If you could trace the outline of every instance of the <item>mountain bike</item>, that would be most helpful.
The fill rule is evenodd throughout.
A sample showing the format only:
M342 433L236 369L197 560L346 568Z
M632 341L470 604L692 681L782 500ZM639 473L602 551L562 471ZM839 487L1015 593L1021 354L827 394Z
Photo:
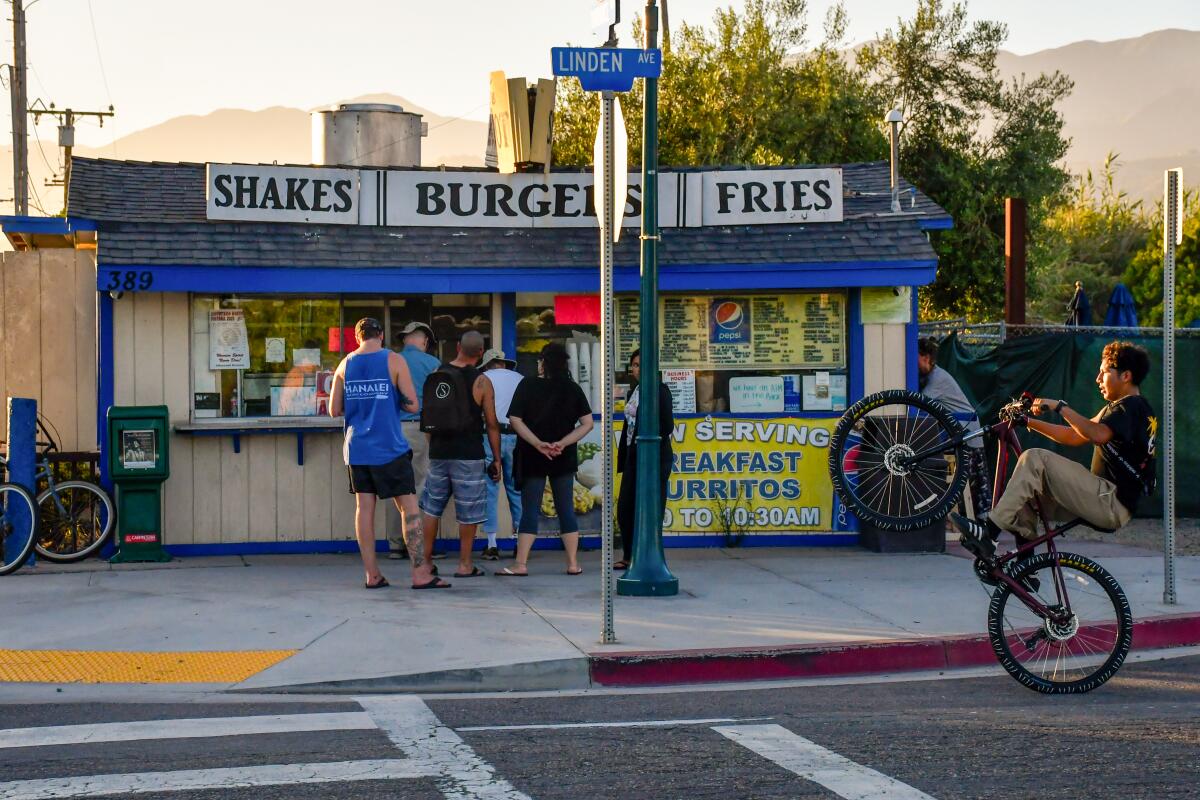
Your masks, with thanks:
M58 450L57 439L50 429L54 427L40 413L37 420L38 434L43 438L35 442L38 452L35 485L45 482L46 488L37 494L37 532L32 545L38 556L57 563L69 563L81 560L97 552L114 529L116 516L114 504L109 496L100 486L85 480L57 480L49 454ZM7 461L0 455L0 470L7 469ZM23 558L13 569L21 565Z
M994 653L1005 670L1025 687L1047 694L1083 693L1102 685L1118 671L1131 647L1133 622L1129 604L1116 579L1098 563L1081 555L1056 550L1055 538L1086 522L1080 518L1054 527L1040 506L1037 510L1043 533L1039 538L1019 542L1017 549L991 560L975 559L974 572L983 583L995 586L988 609L988 634ZM902 390L890 390L862 398L840 419L830 442L830 474L836 493L858 517L886 530L908 531L942 521L961 496L967 477L967 443L984 436L996 438L999 446L992 493L993 503L1001 497L1007 481L1009 459L1023 451L1015 430L1032 414L1033 397L1027 393L1000 409L998 422L969 434L943 405L925 396Z

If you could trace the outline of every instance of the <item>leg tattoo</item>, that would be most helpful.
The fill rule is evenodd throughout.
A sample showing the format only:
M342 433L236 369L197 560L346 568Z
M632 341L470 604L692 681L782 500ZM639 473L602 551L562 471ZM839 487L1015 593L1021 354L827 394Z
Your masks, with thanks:
M404 527L404 538L413 567L420 567L424 562L424 538L422 522L419 514L411 517L405 514Z

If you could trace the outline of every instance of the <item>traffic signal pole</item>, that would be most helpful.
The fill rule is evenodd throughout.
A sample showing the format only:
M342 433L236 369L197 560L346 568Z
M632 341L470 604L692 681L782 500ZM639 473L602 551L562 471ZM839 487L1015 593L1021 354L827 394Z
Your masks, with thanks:
M642 166L643 203L642 208L640 308L641 329L640 336L641 375L639 385L635 524L632 565L618 583L618 594L637 596L672 596L678 594L678 580L667 568L662 543L662 493L660 463L659 363L657 259L658 227L658 175L657 132L658 79L647 77L645 81ZM647 0L645 11L645 50L652 50L658 47L659 15L656 0Z

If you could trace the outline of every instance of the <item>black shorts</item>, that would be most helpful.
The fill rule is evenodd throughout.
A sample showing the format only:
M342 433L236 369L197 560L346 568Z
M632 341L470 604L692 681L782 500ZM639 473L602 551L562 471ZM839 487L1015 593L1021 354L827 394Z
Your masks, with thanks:
M383 465L353 465L348 467L350 484L350 493L374 494L383 499L393 498L398 496L415 494L415 479L412 463L412 452L410 451L390 462Z

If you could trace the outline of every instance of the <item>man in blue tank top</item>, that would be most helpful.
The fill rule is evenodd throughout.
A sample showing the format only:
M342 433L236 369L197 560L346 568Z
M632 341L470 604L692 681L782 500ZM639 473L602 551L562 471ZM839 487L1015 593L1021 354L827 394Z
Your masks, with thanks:
M376 319L367 317L358 321L355 330L360 346L342 360L335 373L329 405L331 417L344 416L344 459L349 471L350 490L356 497L355 532L366 575L366 589L383 588L389 584L379 570L375 552L375 498L393 499L401 514L404 537L412 561L412 589L447 588L451 585L435 577L424 553L423 532L416 498L411 449L401 431L400 410L416 411L418 402L408 367L399 354L383 348L383 327Z

